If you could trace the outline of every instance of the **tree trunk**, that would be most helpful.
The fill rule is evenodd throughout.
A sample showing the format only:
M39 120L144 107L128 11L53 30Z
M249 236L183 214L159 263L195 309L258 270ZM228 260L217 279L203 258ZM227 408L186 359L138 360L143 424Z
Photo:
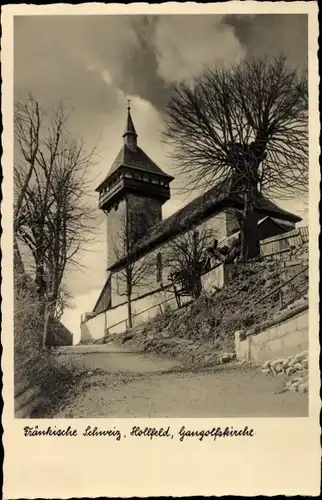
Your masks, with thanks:
M240 250L240 261L245 262L259 255L259 242L258 235L257 218L254 209L253 203L251 203L247 195L245 196L244 205L243 216L242 218Z
M194 300L199 298L200 294L201 296L202 286L201 279L201 275L196 271L191 277L191 285L192 297Z
M133 324L132 323L132 304L131 297L132 296L128 295L127 305L128 311L128 322L129 328L132 328Z
M44 308L44 320L43 335L43 339L42 346L43 350L47 350L48 346L47 347L48 335L48 329L49 325L50 311L49 306L47 303Z

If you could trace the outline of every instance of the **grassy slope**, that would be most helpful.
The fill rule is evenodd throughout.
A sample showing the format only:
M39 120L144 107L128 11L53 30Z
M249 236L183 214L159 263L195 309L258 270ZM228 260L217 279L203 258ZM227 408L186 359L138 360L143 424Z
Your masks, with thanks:
M255 305L256 301L280 285L298 272L298 267L285 267L284 263L298 257L307 265L307 246L295 250L280 261L267 261L250 263L244 266L234 266L230 283L213 296L204 295L190 305L175 312L169 311L159 315L150 322L122 335L118 336L118 341L139 345L147 350L170 356L178 356L186 363L208 363L213 361L224 351L234 351L234 334L236 330L248 329L273 317L281 308L278 293ZM308 273L304 272L289 285L283 288L283 303L289 303L306 293L308 289Z

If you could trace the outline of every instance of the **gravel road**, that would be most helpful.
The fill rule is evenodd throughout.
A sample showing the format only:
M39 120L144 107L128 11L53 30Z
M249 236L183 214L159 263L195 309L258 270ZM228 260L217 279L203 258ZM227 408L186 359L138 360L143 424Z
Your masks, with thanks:
M303 417L308 415L308 397L294 392L280 392L285 378L262 375L258 369L240 366L236 363L214 368L202 369L188 369L181 366L179 362L170 360L108 344L99 346L86 346L61 349L60 359L62 363L72 355L73 362L88 373L86 380L72 399L65 403L53 417L57 418L142 417Z

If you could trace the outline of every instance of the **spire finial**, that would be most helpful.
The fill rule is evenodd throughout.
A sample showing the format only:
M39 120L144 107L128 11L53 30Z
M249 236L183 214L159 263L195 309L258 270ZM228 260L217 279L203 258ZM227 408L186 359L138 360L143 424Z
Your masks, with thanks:
M127 110L128 110L126 123L124 132L123 136L125 144L134 150L136 149L137 145L137 136L133 122L130 110L131 110L130 103L131 103L130 99L127 99L127 105L128 103Z

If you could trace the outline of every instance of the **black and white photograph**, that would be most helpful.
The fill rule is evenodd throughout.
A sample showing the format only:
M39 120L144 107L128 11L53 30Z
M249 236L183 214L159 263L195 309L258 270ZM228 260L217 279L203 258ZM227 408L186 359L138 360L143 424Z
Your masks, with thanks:
M14 16L14 378L16 418L83 418L164 417L168 418L279 417L308 417L309 388L309 259L308 30L308 16L304 14L208 15L60 15Z
M4 498L103 498L284 495L319 496L321 475L319 371L319 188L320 184L318 90L318 11L316 2L225 1L206 4L171 2L167 3L7 5L1 9L2 117L3 170L1 216L2 286L2 330Z

